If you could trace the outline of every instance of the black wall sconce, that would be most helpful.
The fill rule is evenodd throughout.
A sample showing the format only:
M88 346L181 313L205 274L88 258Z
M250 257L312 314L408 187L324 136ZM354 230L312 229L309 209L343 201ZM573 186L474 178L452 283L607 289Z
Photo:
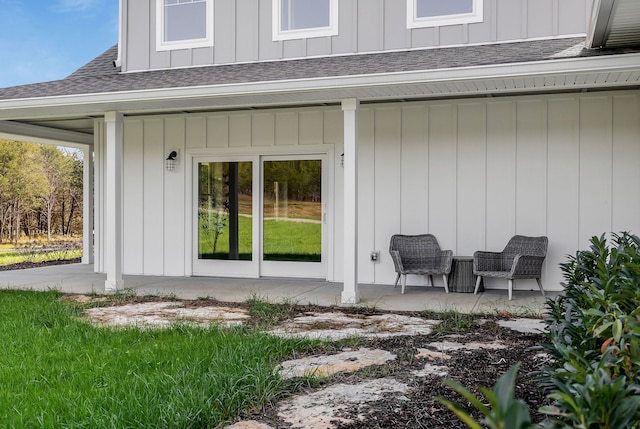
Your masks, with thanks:
M175 151L171 151L165 161L166 170L169 171L173 171L175 167L177 159L177 151L173 150Z

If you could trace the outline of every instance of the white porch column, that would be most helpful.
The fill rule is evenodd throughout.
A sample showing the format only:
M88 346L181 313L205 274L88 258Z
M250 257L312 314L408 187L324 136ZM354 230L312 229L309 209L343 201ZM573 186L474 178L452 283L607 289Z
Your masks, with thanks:
M93 149L90 145L83 148L83 249L82 264L92 264L94 260L93 234L94 218L94 214L93 177L94 179Z
M106 189L104 201L105 215L105 265L107 277L105 284L105 291L115 291L123 288L124 284L122 276L122 182L122 157L123 147L122 124L123 116L120 112L105 112L106 151L105 170Z
M357 194L358 188L357 177L358 173L357 166L358 116L359 101L355 99L346 99L341 102L344 116L344 213L343 217L344 227L344 282L342 296L342 304L354 304L359 301L357 252L358 244L358 207Z

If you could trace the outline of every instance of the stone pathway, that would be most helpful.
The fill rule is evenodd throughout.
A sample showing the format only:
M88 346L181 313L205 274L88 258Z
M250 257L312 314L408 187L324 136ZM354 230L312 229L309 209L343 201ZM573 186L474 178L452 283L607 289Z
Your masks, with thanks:
M349 422L344 412L357 410L355 419L364 416L376 402L390 395L403 399L411 388L405 383L390 377L386 377L349 384L342 383L330 385L306 394L299 395L280 402L277 406L277 417L292 428L319 429L336 428L335 422ZM309 312L289 320L272 330L271 334L286 337L304 337L337 340L351 337L390 338L396 336L429 335L437 321L395 314L374 315L370 316L337 312ZM174 323L190 323L201 325L216 323L228 326L242 324L251 317L242 309L220 306L190 307L179 301L171 302L153 302L86 309L86 317L95 323L106 326L122 326L133 325L148 328L160 328L169 326ZM283 362L279 369L280 377L329 377L336 374L353 372L375 365L384 365L397 359L396 355L388 351L363 347L356 350L346 348L337 353L303 358ZM459 336L451 335L441 341L433 342L417 350L416 359L425 361L424 367L411 373L415 377L446 377L449 370L445 363L453 354L481 348L495 350L503 349L508 346L498 340L490 343L461 342ZM541 320L521 319L497 322L504 327L526 333L539 333L545 327ZM249 420L230 425L225 429L274 429L265 423ZM75 298L81 303L83 298Z
M283 401L278 406L278 417L293 428L318 429L331 429L336 427L336 422L350 423L339 413L346 410L358 410L358 415L363 415L385 395L404 396L410 389L408 385L392 378L381 378L351 385L337 384ZM312 338L342 339L356 335L383 338L400 335L429 334L436 321L396 315L383 315L391 317L349 315L342 313L312 313L293 319L271 333L286 336L304 336ZM282 377L309 376L327 377L340 372L353 372L371 365L381 365L397 358L388 351L362 348L356 351L348 350L333 355L312 357L283 362L280 371ZM430 343L428 349L418 349L416 359L445 360L452 358L449 353L483 348L494 350L505 349L507 345L499 341L488 343L473 342L463 343L452 341L456 336L446 340ZM504 326L521 332L538 333L543 326L540 321L532 319L515 319ZM446 377L450 369L445 365L435 365L427 361L422 369L411 372L416 377ZM227 427L226 429L273 429L272 427L256 421L243 421Z

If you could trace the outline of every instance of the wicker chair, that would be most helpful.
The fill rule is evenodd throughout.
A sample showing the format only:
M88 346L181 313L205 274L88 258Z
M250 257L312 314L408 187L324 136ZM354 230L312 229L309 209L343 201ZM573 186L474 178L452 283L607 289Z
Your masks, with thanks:
M397 275L394 287L397 287L400 277L403 276L401 293L404 294L406 283L406 278L408 274L420 275L428 275L431 286L435 285L433 284L433 274L442 275L444 282L445 293L449 293L447 278L451 268L453 253L451 250L441 250L435 237L430 234L423 234L421 235L392 235L389 250L392 257Z
M514 280L519 279L536 279L542 295L546 295L540 280L543 262L546 256L548 241L547 237L529 237L517 235L511 238L502 252L475 251L473 259L473 272L477 277L474 294L476 294L480 286L482 277L489 277L504 278L509 280L508 289L508 298L512 301L512 295Z

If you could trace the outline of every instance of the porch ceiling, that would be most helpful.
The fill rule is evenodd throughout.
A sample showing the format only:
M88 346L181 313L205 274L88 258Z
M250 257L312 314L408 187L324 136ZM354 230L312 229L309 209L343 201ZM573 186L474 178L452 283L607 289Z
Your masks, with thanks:
M81 148L93 145L93 133L94 119L90 118L70 118L70 119L35 121L0 121L0 138L11 140L18 140L41 144L60 145L71 147Z
M54 118L30 121L27 121L28 123L53 129L57 129L73 131L80 133L93 134L95 116L87 116L86 117L82 117L70 119L66 118Z

